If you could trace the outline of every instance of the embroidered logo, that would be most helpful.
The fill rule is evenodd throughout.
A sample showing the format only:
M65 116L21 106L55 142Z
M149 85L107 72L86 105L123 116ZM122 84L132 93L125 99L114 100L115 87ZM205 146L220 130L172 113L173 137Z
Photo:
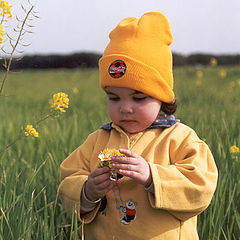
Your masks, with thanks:
M126 63L125 65L124 61L120 60L118 60L114 61L110 66L109 69L109 73L111 77L115 78L119 78L123 76L125 74L126 70Z
M124 215L122 219L121 218L121 223L126 224L124 225L130 224L130 222L136 219L136 211L137 203L132 201L133 200L128 200L126 204L126 206L121 206L122 210L123 208Z

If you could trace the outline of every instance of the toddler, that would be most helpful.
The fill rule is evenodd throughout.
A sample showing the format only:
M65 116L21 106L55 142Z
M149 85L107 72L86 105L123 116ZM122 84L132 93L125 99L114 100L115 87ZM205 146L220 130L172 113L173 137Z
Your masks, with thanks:
M199 139L196 133L173 116L177 105L173 90L172 55L169 45L173 42L168 21L163 14L156 12L150 12L145 14L139 19L132 17L122 20L119 24L110 34L110 41L99 61L100 83L102 88L106 93L108 105L108 112L112 122L104 124L101 128L90 134L83 144L79 147L61 163L61 181L58 193L68 212L76 211L80 220L85 226L85 236L87 240L101 240L164 239L171 240L180 239L193 240L198 239L197 228L197 215L207 208L210 203L217 184L217 169L212 155L206 143ZM99 154L105 150L119 149L117 156L111 156L111 167L105 166L99 167ZM117 169L117 175L113 179L111 168Z

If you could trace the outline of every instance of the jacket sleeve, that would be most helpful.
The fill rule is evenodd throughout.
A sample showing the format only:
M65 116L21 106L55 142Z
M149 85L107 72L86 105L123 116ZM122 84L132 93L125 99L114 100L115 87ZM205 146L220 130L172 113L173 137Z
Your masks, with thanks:
M81 201L80 203L81 192L84 184L87 180L88 176L91 172L90 167L90 163L89 161L92 155L95 139L97 134L91 134L82 145L73 152L64 160L60 166L60 172L61 182L58 189L58 195L62 201L68 213L72 215L72 211L76 211L78 215L80 221L84 221L84 223L88 223L92 221L96 215L100 206L100 202L94 210L89 213L85 214L82 217L80 214Z
M169 149L170 160L171 164L167 166L163 166L158 164L149 163L151 169L154 186L154 194L148 192L150 203L153 208L168 210L174 216L183 221L200 213L210 204L213 194L216 188L218 173L213 157L207 145L201 140L196 140L196 137L192 138L190 133L180 144L170 144Z

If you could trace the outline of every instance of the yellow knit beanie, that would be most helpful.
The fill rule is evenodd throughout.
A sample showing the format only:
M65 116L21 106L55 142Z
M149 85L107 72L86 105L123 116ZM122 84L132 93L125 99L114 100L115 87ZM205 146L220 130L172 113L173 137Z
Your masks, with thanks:
M106 48L102 57L99 61L100 84L103 89L107 86L125 87L137 90L162 101L168 103L174 99L172 67L172 54L169 46L173 40L170 29L170 26L168 21L164 15L158 12L150 12L144 14L140 19L129 17L122 20L119 24L110 34L110 42Z

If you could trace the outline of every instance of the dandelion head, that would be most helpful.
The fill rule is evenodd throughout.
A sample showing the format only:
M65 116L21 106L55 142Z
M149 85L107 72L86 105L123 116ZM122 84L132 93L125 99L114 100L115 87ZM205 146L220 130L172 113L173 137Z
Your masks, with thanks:
M32 125L27 125L25 129L24 135L27 137L30 136L37 137L35 138L39 137L39 134L36 130Z
M240 151L240 149L235 145L234 145L230 147L230 152L233 153L239 153Z
M60 92L55 94L54 94L52 99L51 102L51 108L55 110L55 111L66 112L66 110L69 106L69 99L67 94L62 92Z

